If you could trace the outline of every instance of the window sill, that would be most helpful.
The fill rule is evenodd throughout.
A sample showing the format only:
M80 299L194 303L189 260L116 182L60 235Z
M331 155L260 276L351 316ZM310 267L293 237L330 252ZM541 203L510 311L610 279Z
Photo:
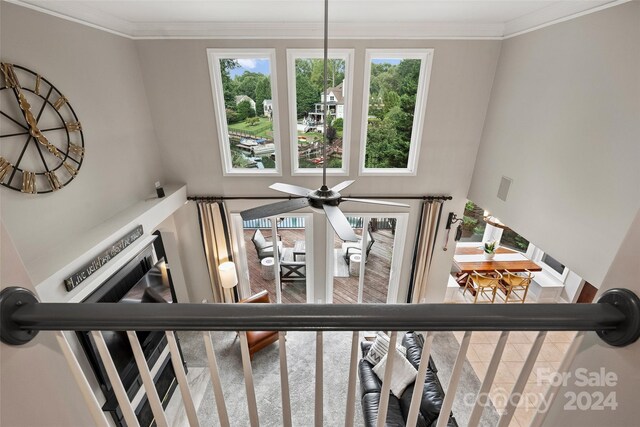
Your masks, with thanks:
M409 169L394 169L391 168L387 169L361 169L359 173L360 176L416 176L416 171Z
M307 169L301 168L303 169L296 169L292 171L291 176L321 176L324 171L320 168ZM349 174L347 170L341 169L337 169L327 169L326 173L330 176L348 176Z

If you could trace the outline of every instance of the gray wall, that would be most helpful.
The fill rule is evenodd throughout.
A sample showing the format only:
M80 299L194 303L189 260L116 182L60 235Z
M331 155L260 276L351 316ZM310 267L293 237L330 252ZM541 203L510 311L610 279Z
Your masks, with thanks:
M0 342L0 425L16 427L29 426L88 426L94 424L79 389L74 381L71 373L52 332L42 332L29 343L22 346L11 346ZM23 287L35 292L27 271L5 226L4 221L0 222L0 289L15 286Z
M291 182L289 141L290 137L286 66L286 48L321 48L321 42L312 40L141 40L136 42L153 120L162 154L164 171L170 181L188 183L190 194L213 195L279 195L266 187L275 181ZM336 183L344 179L357 179L362 110L364 60L365 48L435 48L425 121L417 175L412 177L368 177L360 179L348 189L354 194L451 194L455 200L446 204L445 211L462 212L469 185L500 48L500 41L331 40L331 48L355 48L355 57L350 176L329 178L329 183ZM280 132L283 143L282 156L283 177L223 177L208 67L206 48L275 48ZM429 300L441 301L444 295L453 252L439 251L435 256ZM409 220L407 242L400 282L400 295L406 294L418 209L414 203ZM296 177L295 182L300 185L316 188L320 182L317 177ZM314 248L324 255L325 236L315 234ZM206 270L198 271L188 268L185 274L199 278L206 277ZM238 203L228 206L232 213L250 205ZM353 212L368 212L368 206L352 206ZM193 209L190 215L183 215L183 220L197 222ZM203 298L208 291L202 289L194 293ZM189 286L208 286L199 282ZM176 224L186 229L194 226ZM204 265L192 266L202 270Z
M584 279L599 287L640 204L640 145L639 141L640 129L640 3L632 2L504 41L470 191L469 198L490 211L538 246L560 260ZM506 203L496 198L500 178L504 175L514 180Z
M60 89L71 102L83 126L86 145L85 160L77 178L59 192L40 195L26 195L4 188L0 189L2 222L1 286L22 286L34 289L39 283L32 283L31 277L40 265L39 259L59 251L58 244L71 241L86 231L95 227L121 210L153 193L153 182L163 178L162 171L136 51L133 41L7 3L2 1L0 33L2 61L23 65L40 73ZM2 393L0 424L10 426L55 426L94 425L83 400L52 333L42 333L31 343L22 347L12 347L1 343L2 368L0 389Z
M3 61L23 65L43 75L67 96L83 126L86 148L85 160L76 179L60 191L39 195L28 195L2 188L2 218L28 270L40 257L44 256L58 244L94 227L124 208L154 192L153 181L163 179L153 126L150 116L135 46L130 40L11 4L2 2L0 35Z
M570 425L590 427L601 426L627 426L638 425L638 391L640 387L640 371L637 364L640 359L640 341L623 348L611 347L602 342L595 333L588 333L581 345L575 359L567 372L571 374L565 387L561 387L547 415L544 426L566 426ZM640 252L640 211L638 211L603 282L600 293L611 288L628 288L640 296L640 264L637 259ZM602 392L606 398L613 391L617 404L616 410L565 410L564 407L568 400L565 396L567 392L576 394ZM602 368L607 372L614 373L617 377L617 384L613 386L601 386L587 387L576 384L576 369L586 369L588 373L599 373Z

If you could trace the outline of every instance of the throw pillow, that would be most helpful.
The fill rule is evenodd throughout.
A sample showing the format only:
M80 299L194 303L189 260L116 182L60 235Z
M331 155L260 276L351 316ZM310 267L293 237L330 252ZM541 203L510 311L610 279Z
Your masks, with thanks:
M260 248L262 248L268 245L260 230L258 229L257 229L254 235L253 240L256 245Z
M414 382L417 375L417 371L413 366L400 351L396 349L396 351L391 353L394 356L390 386L391 391L399 400L401 397L403 392L410 384ZM384 381L384 375L389 352L387 353L377 365L373 369L374 373L379 377L381 381Z
M364 359L368 361L373 365L377 365L387 353L389 348L390 339L388 335L383 332L377 332L376 338L369 351ZM404 355L406 355L406 348L402 347L400 344L395 347Z

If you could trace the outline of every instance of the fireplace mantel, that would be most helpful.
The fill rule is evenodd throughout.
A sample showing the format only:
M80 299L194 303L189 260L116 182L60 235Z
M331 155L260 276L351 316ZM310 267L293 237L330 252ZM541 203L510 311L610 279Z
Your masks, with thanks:
M106 221L78 235L70 236L63 244L53 247L37 259L25 262L39 297L43 301L68 302L79 302L92 292L96 287L125 264L129 259L151 243L156 238L150 234L161 223L186 203L187 191L185 185L167 185L165 188L166 196L160 199L154 196L128 207ZM71 292L67 292L63 283L67 277L138 225L143 225L144 234Z

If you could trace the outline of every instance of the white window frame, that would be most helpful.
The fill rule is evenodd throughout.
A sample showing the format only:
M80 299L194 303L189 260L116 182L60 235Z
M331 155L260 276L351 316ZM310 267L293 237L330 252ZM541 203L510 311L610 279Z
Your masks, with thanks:
M247 254L247 250L256 250L252 247L247 247L244 237L243 221L239 211L231 213L230 218L231 228L233 240L233 253L234 259L237 265L239 291L241 298L247 298L252 295ZM302 217L305 219L305 238L306 246L305 250L306 292L306 303L314 303L314 262L313 239L313 213L287 213L285 214L279 214L277 217ZM274 278L277 288L281 289L281 285L279 272L280 266L280 262L273 264L274 272ZM277 297L281 298L281 293L276 288ZM276 217L271 217L272 225Z
M537 247L530 242L528 250L526 255L533 261L537 263L542 267L544 272L557 279L564 283L570 271L570 269L565 265L563 272L559 273L554 269L543 261L541 260L545 254L543 250Z
M220 49L208 48L207 52L213 100L217 126L223 174L225 176L251 176L262 175L281 176L282 173L278 107L277 75L276 70L276 50L271 48L255 49ZM273 137L275 148L275 169L257 169L233 168L232 163L231 151L229 145L229 138L223 89L221 78L220 59L255 59L267 58L270 62L270 73L272 100L272 107Z
M316 175L322 174L322 168L300 168L298 162L297 115L296 81L295 64L295 59L323 59L323 49L287 49L287 60L290 131L291 135L291 176ZM354 49L328 49L328 59L340 59L345 61L345 77L343 85L343 93L345 101L344 108L342 154L342 168L327 168L327 174L335 176L345 176L349 175L350 141L352 116L353 80L353 65Z
M416 175L418 158L423 135L425 115L427 104L428 90L431 73L434 49L366 49L365 56L365 62L363 96L363 107L360 152L359 175L364 176L380 175L389 176L399 176ZM370 90L371 74L371 61L375 59L420 59L421 63L414 116L407 168L365 168L366 143L368 124Z
M369 224L369 221L375 218L392 218L396 219L396 225L389 276L387 299L386 304L394 304L398 303L399 282L407 233L408 213L385 213L375 212L363 213L343 212L346 217L359 217L363 218L363 225ZM334 230L327 220L326 245L326 268L325 275L326 279L325 288L325 299L326 303L333 303L334 279L334 268L333 243L336 235ZM360 273L358 277L358 293L359 297L363 295L366 262L361 262L360 267ZM365 242L360 238L360 246L361 253L366 253L365 248L361 245ZM362 303L362 301L358 301L355 303Z

